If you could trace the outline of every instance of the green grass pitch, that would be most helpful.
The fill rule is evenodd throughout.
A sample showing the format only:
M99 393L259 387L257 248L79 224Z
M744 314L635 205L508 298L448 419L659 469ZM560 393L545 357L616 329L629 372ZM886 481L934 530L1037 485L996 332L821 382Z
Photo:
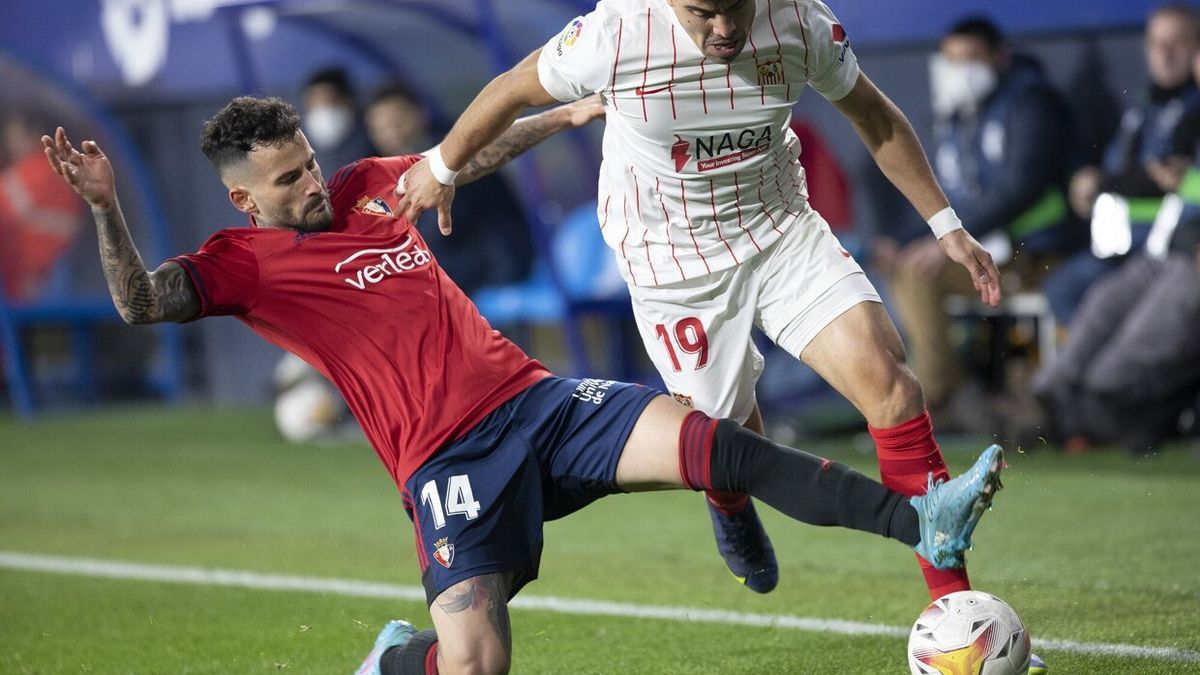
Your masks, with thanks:
M27 426L0 417L0 551L419 586L411 529L397 492L372 452L364 446L290 447L277 440L264 411L140 408L44 418ZM1009 448L1006 488L980 526L970 560L973 585L1009 600L1036 638L1200 650L1200 462L1185 447L1142 461L1111 452L1075 458ZM0 673L347 673L357 666L382 622L398 616L429 626L423 603L312 592L265 590L58 574L0 567ZM547 528L541 578L521 595L685 607L907 626L929 601L911 553L901 545L858 533L802 526L763 508L782 566L779 589L760 597L736 585L715 553L701 497L684 492L610 497ZM604 616L569 615L531 609L513 609L514 673L906 673L903 638ZM1084 650L1039 649L1056 673L1200 673L1200 663L1088 653ZM808 447L876 475L873 457L853 451L850 439ZM962 470L983 445L944 442L951 468Z

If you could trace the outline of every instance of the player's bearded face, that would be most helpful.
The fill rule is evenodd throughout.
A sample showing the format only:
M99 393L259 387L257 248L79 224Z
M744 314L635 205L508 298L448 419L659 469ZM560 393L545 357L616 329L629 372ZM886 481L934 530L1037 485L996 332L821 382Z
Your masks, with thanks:
M258 148L254 152L263 154L258 158L266 168L260 175L265 178L258 184L255 196L257 208L256 221L260 226L292 229L301 232L326 231L333 223L333 207L321 171L311 147L302 134L298 134L295 142L285 144L278 148Z
M742 52L747 42L756 7L756 0L669 0L679 20L693 40L706 56L722 62L732 61Z

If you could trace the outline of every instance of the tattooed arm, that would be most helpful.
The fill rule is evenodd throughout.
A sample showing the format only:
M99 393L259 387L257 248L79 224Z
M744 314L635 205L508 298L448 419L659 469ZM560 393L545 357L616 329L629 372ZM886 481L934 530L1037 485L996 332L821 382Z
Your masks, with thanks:
M146 269L130 235L118 203L114 200L110 208L93 207L93 216L97 223L101 262L108 286L119 314L127 324L144 324L168 321L184 321L195 317L201 309L201 303L189 277L178 263L166 262L152 273Z
M541 113L517 120L493 142L483 148L470 159L456 178L455 184L459 186L474 181L495 171L530 148L554 134L567 129L581 127L604 114L599 95L595 95L569 104L556 107Z
M97 228L102 269L115 305L123 320L131 324L139 324L186 320L195 316L201 309L199 298L184 270L175 262L165 263L153 272L147 271L133 242L117 199L112 168L107 158L94 141L83 141L81 153L72 147L63 128L58 127L53 138L42 136L44 151L51 166L73 189L91 205Z

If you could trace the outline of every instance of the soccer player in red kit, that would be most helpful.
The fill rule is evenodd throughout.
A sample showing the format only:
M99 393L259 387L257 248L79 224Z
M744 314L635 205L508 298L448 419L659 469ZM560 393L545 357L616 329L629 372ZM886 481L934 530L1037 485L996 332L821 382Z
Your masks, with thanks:
M344 167L326 183L294 109L278 99L236 98L205 124L201 145L227 187L232 204L251 217L250 227L220 229L194 254L177 256L149 272L136 251L118 203L112 167L95 141L74 149L62 128L42 139L50 165L91 205L98 231L102 266L117 309L128 323L187 321L212 315L234 315L267 340L303 358L337 385L399 489L415 530L417 556L436 632L396 621L385 626L359 673L506 672L512 661L507 601L537 575L544 521L562 517L609 493L653 489L717 489L751 495L799 521L863 530L901 541L940 567L960 568L973 530L998 488L1003 452L994 445L959 479L933 484L925 496L908 498L840 464L775 444L729 420L715 420L644 387L611 381L558 379L495 331L440 268L413 225L397 212L394 187L420 156L367 158ZM512 126L459 181L488 172L538 139L589 114L561 107Z

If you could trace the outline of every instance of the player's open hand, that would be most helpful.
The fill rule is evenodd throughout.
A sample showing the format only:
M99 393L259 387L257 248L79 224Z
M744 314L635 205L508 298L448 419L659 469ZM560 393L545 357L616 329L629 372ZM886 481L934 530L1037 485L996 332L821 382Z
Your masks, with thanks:
M990 307L997 307L1001 301L1000 275L993 261L991 254L986 251L973 236L964 229L959 229L945 235L939 241L942 248L950 259L966 268L970 274L974 287L980 294L981 300Z
M397 211L411 223L415 224L420 215L427 210L436 209L438 213L438 223L440 232L444 235L449 235L452 230L450 210L456 188L452 185L447 186L437 181L429 167L429 158L421 160L402 175L395 191L401 198L397 205Z
M582 127L594 120L603 117L605 113L601 95L595 94L563 106L568 114L568 122L571 128Z
M116 198L114 174L109 160L94 141L86 140L81 143L82 153L73 147L62 127L58 127L53 138L44 134L41 138L45 154L52 168L82 197L91 205L98 208L110 208L115 202Z

